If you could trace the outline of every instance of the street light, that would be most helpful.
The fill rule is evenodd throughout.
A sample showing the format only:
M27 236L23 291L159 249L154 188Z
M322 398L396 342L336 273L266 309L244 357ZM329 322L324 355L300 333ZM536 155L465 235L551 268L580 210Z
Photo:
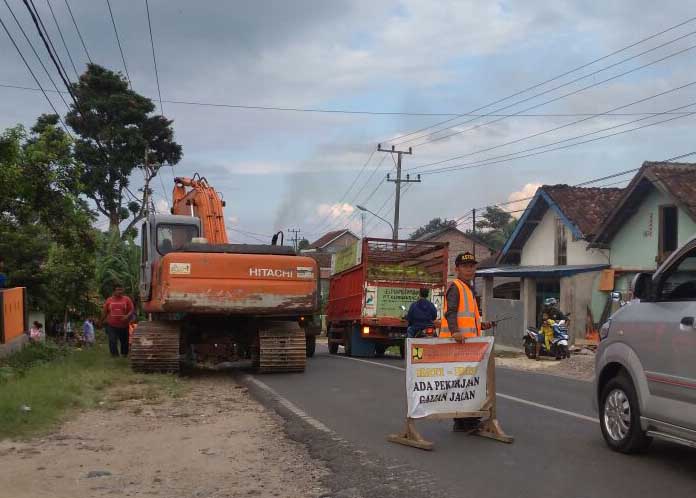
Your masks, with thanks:
M394 234L394 230L393 226L389 221L385 219L361 205L356 205L357 209L361 211L367 212L371 214L377 218L383 221L389 225L393 234ZM396 236L392 237L396 239Z

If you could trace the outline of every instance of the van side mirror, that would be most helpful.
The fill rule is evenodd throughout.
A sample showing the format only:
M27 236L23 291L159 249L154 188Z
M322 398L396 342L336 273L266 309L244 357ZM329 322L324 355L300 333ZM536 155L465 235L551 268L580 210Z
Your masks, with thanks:
M613 302L620 302L621 298L621 293L617 291L613 291L612 293L611 291L611 298Z
M640 273L635 276L632 284L632 288L634 297L643 300L650 299L652 296L652 275L648 273Z

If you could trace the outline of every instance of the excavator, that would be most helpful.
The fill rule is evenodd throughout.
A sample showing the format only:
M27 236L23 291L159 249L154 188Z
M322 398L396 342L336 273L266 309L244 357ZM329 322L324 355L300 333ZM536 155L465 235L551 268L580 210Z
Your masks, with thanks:
M190 178L174 178L172 214L149 214L140 229L142 250L140 292L143 311L147 313L148 320L139 323L133 336L130 359L133 370L141 372L178 372L182 363L220 362L251 359L257 370L263 372L304 372L307 356L313 354L318 328L311 324L319 306L319 272L314 259L297 255L293 249L282 244L283 232L278 232L268 244L233 244L229 241L224 219L225 202L205 178L197 174Z

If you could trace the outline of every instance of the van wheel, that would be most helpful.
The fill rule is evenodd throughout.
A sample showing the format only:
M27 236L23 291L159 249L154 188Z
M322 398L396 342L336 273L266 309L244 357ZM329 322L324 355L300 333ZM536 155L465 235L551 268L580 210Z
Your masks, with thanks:
M642 429L640 422L640 410L637 395L632 381L626 374L622 373L608 382L604 387L601 394L599 406L600 424L603 436L607 444L612 450L623 453L635 453L647 448L651 440Z

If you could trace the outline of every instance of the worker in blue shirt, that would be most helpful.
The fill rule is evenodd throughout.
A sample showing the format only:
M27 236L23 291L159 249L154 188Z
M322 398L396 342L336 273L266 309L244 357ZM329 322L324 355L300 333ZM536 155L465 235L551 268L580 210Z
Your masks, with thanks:
M409 338L413 338L418 337L420 332L429 327L434 327L434 321L437 317L437 308L428 300L429 294L429 289L425 288L421 288L419 292L419 299L413 303L411 305L406 316L408 323L407 334Z

